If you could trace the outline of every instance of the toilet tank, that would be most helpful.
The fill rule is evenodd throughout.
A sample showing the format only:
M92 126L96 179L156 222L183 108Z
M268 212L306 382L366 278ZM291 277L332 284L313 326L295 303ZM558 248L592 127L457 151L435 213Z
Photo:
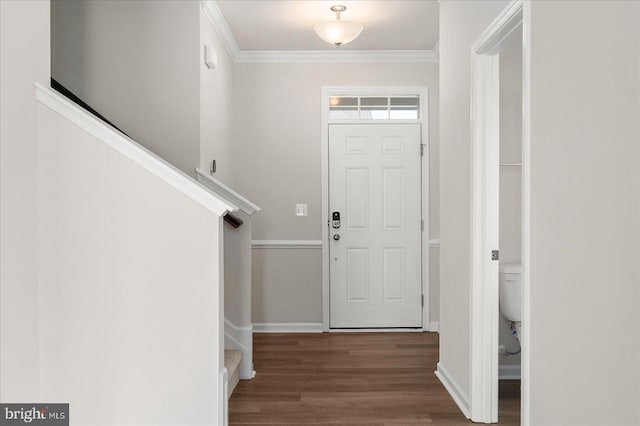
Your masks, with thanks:
M521 264L513 263L499 264L499 304L502 315L509 321L522 321L521 308L521 277L522 269Z

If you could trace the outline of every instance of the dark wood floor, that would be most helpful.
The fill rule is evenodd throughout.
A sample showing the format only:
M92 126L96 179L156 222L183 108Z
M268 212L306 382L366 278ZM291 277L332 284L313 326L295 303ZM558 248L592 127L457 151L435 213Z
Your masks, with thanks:
M252 380L240 382L229 401L230 425L365 425L369 426L406 425L470 425L434 374L438 358L438 335L434 333L325 333L321 334L254 334L254 363L257 376ZM501 382L500 425L519 425L519 381Z

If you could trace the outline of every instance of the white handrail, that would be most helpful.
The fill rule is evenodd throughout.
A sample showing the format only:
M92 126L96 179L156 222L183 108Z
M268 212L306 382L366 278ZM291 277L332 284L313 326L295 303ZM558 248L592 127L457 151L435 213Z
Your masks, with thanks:
M201 184L194 179L163 159L97 118L62 95L48 87L35 83L37 100L87 132L100 140L138 165L201 205L219 216L223 216L228 212L238 211L237 207L229 203L224 199L208 190Z
M198 179L202 184L233 205L237 205L243 212L250 216L257 212L262 210L261 208L253 203L206 172L196 167L195 171Z

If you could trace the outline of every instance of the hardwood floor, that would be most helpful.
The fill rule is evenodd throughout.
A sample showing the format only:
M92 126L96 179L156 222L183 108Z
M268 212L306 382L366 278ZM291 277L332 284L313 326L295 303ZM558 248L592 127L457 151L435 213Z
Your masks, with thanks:
M365 425L369 426L406 425L470 425L434 374L438 358L438 333L324 333L320 334L254 334L254 363L257 374L253 380L240 381L229 402L230 425ZM519 425L519 381L501 382L500 425Z

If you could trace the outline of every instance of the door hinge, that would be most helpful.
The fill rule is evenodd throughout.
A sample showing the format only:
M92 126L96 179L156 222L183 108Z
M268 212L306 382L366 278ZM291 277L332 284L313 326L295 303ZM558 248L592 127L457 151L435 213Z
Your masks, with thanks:
M421 306L424 306L424 295L421 295Z
M422 219L421 222L421 231L424 231L424 219Z
M491 253L491 259L492 261L496 261L499 260L499 250L492 250Z
M424 154L425 144L421 144L420 153L421 156L425 155Z

